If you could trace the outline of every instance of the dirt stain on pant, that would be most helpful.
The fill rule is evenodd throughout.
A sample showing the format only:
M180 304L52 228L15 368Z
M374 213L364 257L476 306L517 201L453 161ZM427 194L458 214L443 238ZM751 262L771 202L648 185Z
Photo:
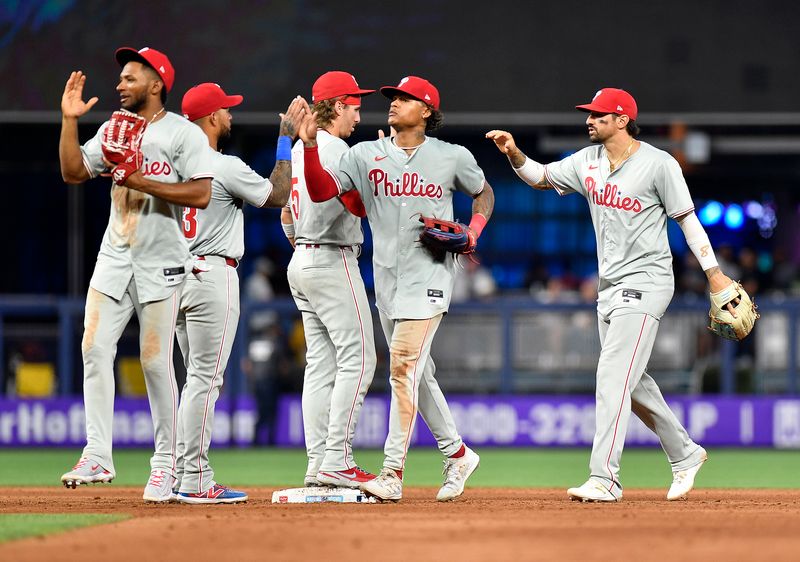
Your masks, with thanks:
M407 433L416 414L416 410L413 398L414 388L413 375L416 363L419 358L418 349L408 349L401 345L391 347L390 356L390 375L392 391L396 399L401 429Z
M144 193L121 186L114 185L111 195L115 211L112 222L112 235L114 244L134 246L136 242L136 233L146 199L146 195Z
M81 347L83 353L89 351L93 346L100 318L101 295L102 294L90 287L88 291L87 297L86 314L84 324L84 332Z
M149 369L158 358L161 352L161 343L159 334L156 328L143 326L142 331L140 357L143 369Z

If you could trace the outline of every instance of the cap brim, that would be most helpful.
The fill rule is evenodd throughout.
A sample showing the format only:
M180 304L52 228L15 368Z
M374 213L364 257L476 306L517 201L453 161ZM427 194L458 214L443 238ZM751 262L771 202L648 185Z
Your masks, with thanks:
M396 95L401 94L408 96L419 101L423 101L423 103L428 103L418 97L408 92L393 86L385 86L380 88L380 92L386 97L392 100Z
M375 90L370 90L358 89L360 90L350 91L345 94L345 95L350 96L354 96L358 95L363 97L371 94L375 92Z
M234 107L240 105L243 101L243 95L229 95L225 98L223 107L226 108Z
M590 103L591 104L587 104L579 105L575 106L577 110L588 112L594 112L606 114L613 113L615 112L608 110L608 108L598 106Z

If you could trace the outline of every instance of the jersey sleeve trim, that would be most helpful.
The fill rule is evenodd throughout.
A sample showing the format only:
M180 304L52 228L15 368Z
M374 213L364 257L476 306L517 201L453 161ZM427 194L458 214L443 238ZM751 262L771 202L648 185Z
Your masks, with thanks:
M344 191L338 177L337 176L333 171L326 167L323 167L324 171L332 178L336 185L337 191L338 191L338 195L342 195Z
M262 201L260 202L259 207L263 208L266 204L267 201L271 195L273 191L274 187L272 183L267 179L265 179L265 181L268 187L267 188L266 194ZM287 201L287 205L288 207L288 203Z
M187 181L191 181L199 179L213 179L214 175L212 172L201 172L191 176Z
M99 174L96 174L90 165L86 157L85 153L82 152L82 162L85 168L89 175L89 178L94 178Z
M688 208L674 213L669 215L671 217L669 218L673 218L684 215L695 210L695 206L692 206Z
M549 184L553 186L556 191L561 195L565 195L567 192L567 188L558 184L558 183L554 181L550 174L548 170L548 166L546 164L544 167L544 172L545 178Z

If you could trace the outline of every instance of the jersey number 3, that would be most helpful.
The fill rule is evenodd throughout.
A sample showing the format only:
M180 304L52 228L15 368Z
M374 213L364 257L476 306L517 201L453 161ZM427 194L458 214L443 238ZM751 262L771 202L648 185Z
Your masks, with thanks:
M296 187L300 180L296 177L292 177L292 188L290 198L291 203L290 204L292 213L294 217L295 221L299 219L299 193Z
M183 223L183 232L186 239L194 239L197 235L197 209L190 207L184 207L182 225Z

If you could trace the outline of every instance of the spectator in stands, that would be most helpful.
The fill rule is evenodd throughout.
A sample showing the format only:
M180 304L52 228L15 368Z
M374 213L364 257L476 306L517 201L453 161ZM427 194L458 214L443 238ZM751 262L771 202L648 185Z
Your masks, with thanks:
M264 256L260 256L255 262L255 267L253 273L249 276L245 282L244 291L246 298L252 303L262 303L274 300L274 292L270 277L274 272L274 265L270 259ZM273 311L265 310L262 310L251 313L250 317L249 326L252 331L257 332L266 330L277 321L277 314Z
M798 286L798 265L788 259L786 252L781 246L773 251L773 271L772 276L773 284L773 288L783 293L789 293L797 290Z
M733 247L730 244L724 243L719 246L718 250L716 253L719 266L722 271L726 271L731 279L741 279L741 270L735 255Z
M686 252L684 255L677 284L678 290L684 298L689 297L704 297L707 293L707 281L706 276L694 255L690 252Z
M530 263L523 282L523 286L529 290L533 296L538 292L545 289L550 278L550 273L545 260L541 255L534 255Z
M470 259L461 259L463 270L456 274L451 300L454 302L463 302L471 300L483 300L493 297L497 292L497 286L490 270L486 267L479 263L480 259L476 254L477 262Z

